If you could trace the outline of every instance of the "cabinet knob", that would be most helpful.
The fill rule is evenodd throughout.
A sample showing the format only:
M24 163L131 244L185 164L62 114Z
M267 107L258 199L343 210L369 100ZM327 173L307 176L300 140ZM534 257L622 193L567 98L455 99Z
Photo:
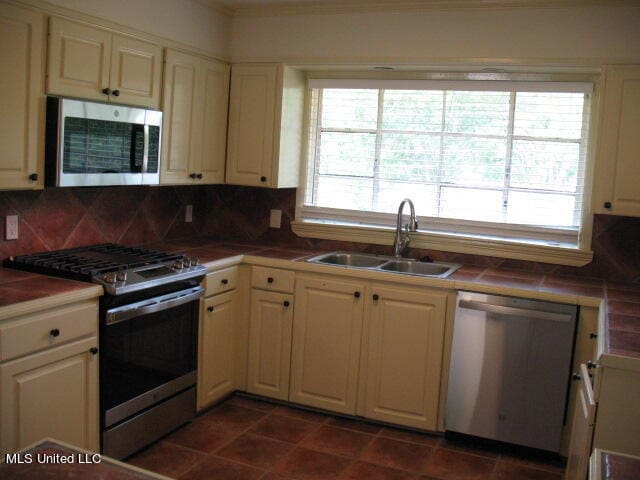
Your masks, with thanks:
M597 364L594 362L590 360L587 363L587 368L589 369L593 369L597 367Z
M112 94L117 97L120 95L120 91L117 89L113 91Z
M99 351L100 350L96 347L91 347L89 350L90 353L94 355L96 355Z
M590 333L589 336L590 339L596 339L598 336L598 334L596 333Z
M228 279L222 279L221 282L221 284L226 285L228 284Z
M58 337L60 334L60 330L57 328L53 328L49 333L50 336L56 338L54 337Z
M354 292L354 297L356 298L360 298L360 294L361 295L359 291L355 291L357 292Z
M260 180L261 182L265 182L267 181L267 177L265 176L261 176Z
M29 180L33 181L37 181L39 177L37 173L33 173L28 176Z
M274 278L272 277L268 277L267 280L268 283L270 284L274 282Z
M605 204L603 205L605 209L611 209L612 207L612 203L608 201L603 203Z
M573 372L571 376L572 380L577 381L581 380L582 376L577 373Z
M190 173L189 176L192 179L196 179L197 176L196 173Z
M374 302L375 301L379 300L379 295L377 294L373 294L372 299L373 297Z
M209 306L208 308L207 306L207 311L209 312L213 312L214 308L213 306Z
M109 88L103 88L102 91L103 94L108 95L112 92L111 91Z
M284 307L289 307L290 303L289 301L285 300L283 303Z
M196 173L196 177L197 179L201 179L203 178L203 174L202 173L198 173L197 175Z

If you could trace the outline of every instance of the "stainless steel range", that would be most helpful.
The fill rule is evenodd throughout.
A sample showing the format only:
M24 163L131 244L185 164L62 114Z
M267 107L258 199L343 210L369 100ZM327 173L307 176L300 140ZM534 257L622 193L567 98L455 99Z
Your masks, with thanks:
M198 264L198 260L181 255L111 244L93 246L12 257L3 262L7 267L100 284L106 291L100 302L100 404L103 453L116 458L124 458L154 441L194 417L196 405L196 372L199 299L205 292L200 285L207 269Z

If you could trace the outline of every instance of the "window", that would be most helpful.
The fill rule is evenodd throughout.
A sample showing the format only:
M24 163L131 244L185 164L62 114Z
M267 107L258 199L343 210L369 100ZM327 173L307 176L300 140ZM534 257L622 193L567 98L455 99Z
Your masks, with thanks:
M494 81L311 80L311 122L306 182L301 211L303 219L392 225L400 201L406 197L413 199L420 224L432 230L474 235L487 235L543 241L549 244L577 244L582 219L583 197L591 83Z

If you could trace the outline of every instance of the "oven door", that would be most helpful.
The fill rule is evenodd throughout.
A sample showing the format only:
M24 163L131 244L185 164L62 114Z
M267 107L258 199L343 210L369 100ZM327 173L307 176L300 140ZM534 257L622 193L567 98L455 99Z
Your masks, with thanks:
M197 345L199 310L199 299L205 290L198 286L106 310L101 336L101 410L103 414L103 428L107 428L143 410L196 384Z

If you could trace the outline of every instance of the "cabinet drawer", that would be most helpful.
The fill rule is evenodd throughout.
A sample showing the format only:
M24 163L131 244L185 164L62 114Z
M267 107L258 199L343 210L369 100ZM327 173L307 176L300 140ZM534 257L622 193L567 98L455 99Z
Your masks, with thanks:
M288 293L293 293L295 280L295 273L291 271L271 268L259 267L252 267L252 287L266 290L277 291Z
M64 343L74 339L97 334L98 328L98 303L93 301L74 304L53 310L20 317L14 320L10 320L0 325L0 362Z
M206 277L206 289L205 296L208 296L220 293L234 289L237 285L238 273L238 267L233 267L210 273Z

